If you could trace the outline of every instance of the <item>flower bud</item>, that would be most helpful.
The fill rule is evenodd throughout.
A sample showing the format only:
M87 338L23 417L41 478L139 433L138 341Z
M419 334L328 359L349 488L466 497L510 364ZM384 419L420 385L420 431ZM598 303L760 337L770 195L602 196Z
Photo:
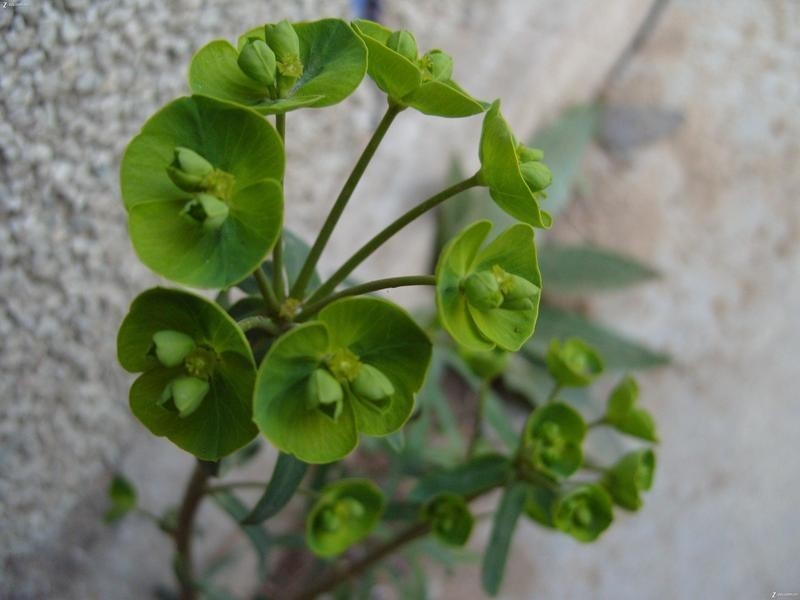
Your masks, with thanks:
M561 402L552 402L542 406L532 413L527 422L523 434L520 455L525 467L556 480L567 478L579 469L583 459L581 444L585 435L585 425L580 414L568 405Z
M640 495L640 491L646 491L651 488L655 466L655 456L652 450L644 449L626 454L605 474L604 483L611 494L616 503L626 509L634 511L639 509L643 503Z
M167 168L167 173L171 180L180 188L185 191L202 191L206 189L205 182L205 178L214 171L213 165L197 153L185 147L175 147L173 162Z
M538 286L522 277L507 272L498 265L494 265L492 269L493 274L498 283L504 298L503 308L515 310L527 310L533 308L536 299L541 291Z
M266 86L270 86L275 82L276 60L275 54L263 40L254 38L247 41L240 53L237 61L240 68L248 77Z
M181 332L170 330L163 330L154 334L152 339L153 343L152 349L155 355L164 367L169 367L178 366L195 347L195 343L193 338Z
M525 163L535 161L542 161L544 157L544 153L541 149L528 147L521 143L517 144L517 154L519 163Z
M464 282L464 289L468 302L480 310L487 310L498 308L503 302L504 298L496 277L491 271L486 270L471 274Z
M265 37L266 43L273 52L279 61L288 56L293 55L299 57L300 52L299 43L299 39L296 32L291 24L286 19L278 23L265 25Z
M160 404L170 410L174 410L178 412L180 417L184 418L190 415L198 408L208 392L210 387L208 382L194 377L179 377L170 382L166 387L162 393Z
M601 357L593 348L578 338L570 338L562 344L557 338L551 341L546 358L546 363L549 371L555 380L562 386L585 387L598 375L602 372L604 367Z
M529 189L533 192L538 192L548 187L552 181L552 172L543 162L531 161L519 164L522 176Z
M553 511L553 521L556 527L580 541L585 542L594 541L611 523L613 519L613 511L611 499L606 491L600 486L593 484L584 484L576 487L559 498Z
M453 70L453 60L451 56L440 50L431 50L423 56L421 62L424 68L430 75L433 80L447 80L451 79Z
M206 231L213 231L219 228L225 221L229 213L229 208L226 204L214 196L206 193L200 193L192 200L187 203L181 212L181 214L201 225Z
M381 410L388 407L391 397L395 393L395 389L392 383L379 369L367 364L362 364L355 378L351 383L351 388L354 394L361 399L367 401Z
M463 546L469 538L474 524L474 519L465 500L462 496L452 493L444 492L435 496L423 507L422 518L429 523L433 534L438 540L446 544L456 546Z
M386 42L386 46L415 63L418 56L418 49L416 41L413 35L408 30L399 30L392 33Z
M317 408L333 420L337 421L343 409L343 391L341 385L326 369L318 368L312 372L307 381L307 387L306 391L308 408Z

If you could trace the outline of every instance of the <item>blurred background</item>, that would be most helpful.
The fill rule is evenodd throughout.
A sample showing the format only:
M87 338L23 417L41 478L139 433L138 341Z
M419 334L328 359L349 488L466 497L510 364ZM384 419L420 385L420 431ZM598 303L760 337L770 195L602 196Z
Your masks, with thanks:
M422 48L441 47L455 57L455 77L478 98L502 98L504 113L521 139L542 140L556 175L556 225L538 239L542 244L597 247L620 254L651 273L630 285L598 290L590 268L576 284L556 285L550 304L624 337L627 360L640 360L642 396L660 428L659 469L643 510L633 515L619 513L615 524L597 544L585 545L525 522L517 533L501 598L771 598L774 592L800 592L800 484L798 358L800 304L800 4L795 0L637 0L367 1L323 0L214 2L202 0L17 0L0 5L0 598L141 598L170 579L170 543L152 526L134 517L112 528L102 524L108 481L120 470L138 485L142 505L160 507L177 501L192 461L164 440L152 437L131 416L126 402L129 380L115 361L115 332L133 296L158 280L138 263L128 240L116 175L124 147L152 111L187 90L186 73L191 54L210 39L234 37L259 22L340 16L347 19L376 10L386 26L413 30ZM407 111L399 117L351 203L321 267L328 272L351 253L354 244L447 182L454 168L476 170L480 119L438 120ZM380 117L386 100L368 80L351 98L330 110L293 112L288 119L287 224L305 240L312 240L349 168ZM423 272L430 264L438 224L431 218L408 229L357 273L361 278ZM454 579L434 568L433 598L480 598L477 565L463 565ZM238 541L234 526L208 512L206 537ZM424 306L430 299L405 293L393 296L408 306ZM471 542L479 550L487 534L483 525Z

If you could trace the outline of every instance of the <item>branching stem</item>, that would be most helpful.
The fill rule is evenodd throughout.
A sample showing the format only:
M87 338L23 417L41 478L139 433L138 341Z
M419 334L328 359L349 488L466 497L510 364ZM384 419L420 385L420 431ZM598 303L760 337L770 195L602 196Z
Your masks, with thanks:
M273 249L273 283L278 304L285 299L285 288L283 260L283 235L280 234ZM277 131L285 147L285 133L286 117L285 113L278 113L275 117L275 123ZM280 181L283 187L284 182Z
M176 558L176 569L178 574L180 586L180 600L195 600L196 592L194 584L194 572L192 558L192 538L196 513L204 495L208 478L208 474L201 462L197 461L186 487L179 511L177 525L174 534Z
M267 312L273 319L277 319L280 311L280 306L267 278L260 265L254 272L253 274L261 294L265 302Z

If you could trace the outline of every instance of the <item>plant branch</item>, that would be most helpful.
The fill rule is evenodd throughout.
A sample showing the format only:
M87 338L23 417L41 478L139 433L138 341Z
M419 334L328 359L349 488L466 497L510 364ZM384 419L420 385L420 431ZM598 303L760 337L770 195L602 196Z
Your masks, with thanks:
M432 286L436 284L436 280L435 276L429 275L421 275L417 276L408 276L387 278L374 281L352 287L330 295L327 297L307 306L295 319L296 322L301 322L313 316L330 303L341 298L369 293L380 290L408 286Z
M260 266L256 268L253 274L261 294L265 302L267 312L274 320L278 317L280 310L279 303L272 289L268 280L261 267Z
M547 398L545 404L553 402L558 394L563 388L562 384L555 382L553 387Z
M290 292L291 297L302 299L317 263L337 223L365 170L394 119L404 108L390 103L385 113L342 188L312 247Z
M273 249L273 284L278 302L282 302L285 298L285 288L283 260L283 236L281 232ZM275 117L275 123L277 131L285 147L285 133L286 117L285 113L278 113ZM282 179L281 184L283 188L284 183Z
M396 233L425 213L434 208L449 198L463 191L479 185L478 174L455 184L429 198L407 212L375 236L363 246L323 284L309 297L309 302L314 302L332 292L353 270Z
M277 325L270 319L259 315L245 318L237 323L240 329L244 332L257 328L262 329L273 335L277 335L279 332Z
M194 584L194 573L192 561L192 538L195 517L205 491L208 479L208 475L201 462L197 461L186 487L179 511L177 525L174 534L176 558L176 571L178 575L180 586L180 600L195 600L196 596Z

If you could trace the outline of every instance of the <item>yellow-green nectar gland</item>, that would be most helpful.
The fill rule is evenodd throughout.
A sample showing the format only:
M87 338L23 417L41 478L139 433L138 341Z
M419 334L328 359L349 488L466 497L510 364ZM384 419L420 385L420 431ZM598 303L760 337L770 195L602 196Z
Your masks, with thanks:
M358 356L347 348L343 347L336 350L325 361L329 369L334 376L340 383L351 382L356 378L361 367L361 363Z
M550 422L543 423L539 431L539 453L542 459L546 462L552 462L557 459L564 452L564 441L561 435L560 427L556 423Z
M580 503L578 507L574 510L573 515L573 519L575 524L579 527L586 527L590 525L592 521L592 513L590 508L584 503Z
M214 351L206 347L197 347L185 358L184 365L187 373L192 376L200 379L207 380L211 377L218 357Z

